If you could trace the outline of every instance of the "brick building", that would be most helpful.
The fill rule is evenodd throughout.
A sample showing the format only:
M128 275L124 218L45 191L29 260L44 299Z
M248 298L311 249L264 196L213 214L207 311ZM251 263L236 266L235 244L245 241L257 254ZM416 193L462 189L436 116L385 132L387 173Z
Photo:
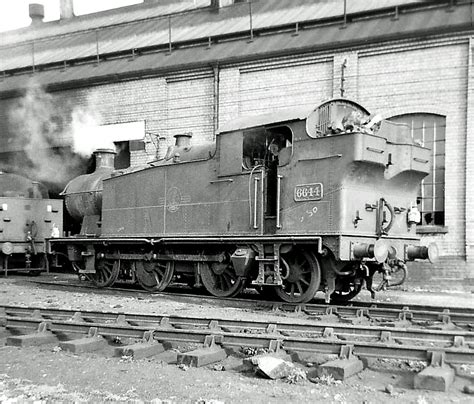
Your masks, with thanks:
M411 280L441 286L474 284L474 164L468 157L474 149L472 46L473 6L470 1L360 0L261 0L252 2L233 0L146 0L141 4L89 15L74 16L72 0L62 0L60 21L42 22L42 7L30 5L31 27L0 34L0 163L7 167L15 166L19 160L34 167L36 157L72 156L73 139L92 143L105 133L92 127L109 128L108 140L125 150L124 165L141 165L163 156L176 133L192 132L194 143L213 139L219 125L231 119L296 106L314 106L326 99L342 96L357 100L370 111L412 126L413 136L433 150L433 170L422 186L419 201L424 223L418 228L425 242L436 241L443 257L437 266L417 265L411 273ZM35 142L29 141L39 131L43 137ZM82 124L83 132L74 127L78 119Z

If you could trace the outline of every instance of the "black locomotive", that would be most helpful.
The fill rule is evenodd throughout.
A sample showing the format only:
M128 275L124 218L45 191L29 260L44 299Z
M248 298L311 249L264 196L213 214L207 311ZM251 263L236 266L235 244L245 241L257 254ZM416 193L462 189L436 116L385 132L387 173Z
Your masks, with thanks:
M45 239L53 236L57 237L63 233L63 201L56 199L49 199L48 191L42 184L16 174L0 172L0 270L6 274L10 271L25 270L35 274L47 269L48 262L46 255Z
M51 250L56 251L67 248L69 257L80 274L91 279L100 287L110 286L117 281L137 282L148 291L162 291L174 280L205 287L212 295L225 297L237 295L245 287L254 287L260 291L288 302L307 302L319 291L324 291L327 300L349 300L359 292L364 284L373 292L372 278L375 273L389 274L405 271L405 261L417 259L436 259L436 245L420 246L415 230L420 217L416 202L419 184L430 168L430 151L414 142L407 127L378 119L357 103L344 99L332 99L311 111L293 110L236 120L219 129L216 142L192 145L190 133L177 135L176 145L168 150L166 157L142 169L120 172L112 170L112 151L97 151L98 167L96 173L74 179L65 189L65 201L71 215L82 219L81 233L73 237L51 239Z

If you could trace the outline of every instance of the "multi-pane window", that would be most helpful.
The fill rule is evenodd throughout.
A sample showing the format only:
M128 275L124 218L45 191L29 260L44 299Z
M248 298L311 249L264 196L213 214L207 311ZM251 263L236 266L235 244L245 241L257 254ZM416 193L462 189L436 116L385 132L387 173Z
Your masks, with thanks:
M432 158L432 164L429 175L424 178L421 185L418 198L418 206L422 216L422 220L421 225L444 225L444 213L445 201L444 197L445 183L445 136L446 118L440 115L417 113L401 115L390 118L390 120L399 123L404 123L410 125L412 137L415 141L431 150Z

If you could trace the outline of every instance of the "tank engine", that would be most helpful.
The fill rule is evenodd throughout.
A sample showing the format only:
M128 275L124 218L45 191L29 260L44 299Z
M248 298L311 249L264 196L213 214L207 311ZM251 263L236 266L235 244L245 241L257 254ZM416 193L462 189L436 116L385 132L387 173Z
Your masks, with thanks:
M328 300L348 300L358 294L364 284L373 292L372 276L379 272L386 275L404 269L406 261L418 259L436 259L436 245L420 246L415 229L420 217L416 202L419 184L430 168L430 151L413 142L408 127L379 120L357 103L344 99L332 99L310 111L294 110L236 120L219 129L216 142L192 146L189 134L177 135L176 145L168 150L166 157L144 169L122 173L109 171L103 180L102 207L89 212L84 206L83 230L76 237L51 240L52 249L67 245L69 258L81 274L91 278L98 286L109 286L119 279L137 282L149 291L162 291L177 277L195 286L204 286L212 295L224 297L237 295L247 285L288 302L307 302L322 290ZM67 207L69 197L79 199L94 192L84 187L82 196L73 192L74 182L65 190Z
M62 200L48 199L48 192L42 184L15 174L0 172L0 269L6 273L10 270L26 270L36 274L47 268L48 263L45 254L45 238L62 234L63 218Z

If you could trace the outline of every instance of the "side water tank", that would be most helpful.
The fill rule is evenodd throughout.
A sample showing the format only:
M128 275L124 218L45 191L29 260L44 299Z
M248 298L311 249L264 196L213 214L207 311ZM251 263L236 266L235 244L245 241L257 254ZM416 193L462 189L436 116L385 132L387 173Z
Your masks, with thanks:
M110 177L114 169L114 163L115 151L108 149L97 149L94 153L96 161L96 168L93 173L79 176L70 181L66 186L64 190L61 194L65 196L65 205L67 210L73 219L80 221L86 216L97 215L101 215L102 200L103 180Z

